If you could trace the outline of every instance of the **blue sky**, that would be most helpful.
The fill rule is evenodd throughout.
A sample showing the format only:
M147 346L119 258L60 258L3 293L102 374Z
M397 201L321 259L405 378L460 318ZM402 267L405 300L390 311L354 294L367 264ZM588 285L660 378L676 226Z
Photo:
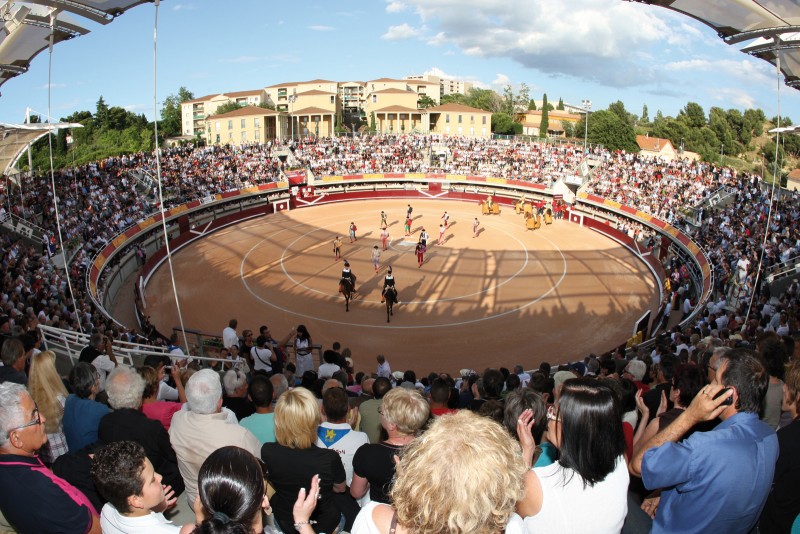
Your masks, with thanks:
M741 53L737 47L725 45L709 27L664 9L620 0L527 0L523 3L505 0L376 0L315 2L300 0L279 5L261 0L238 0L224 3L207 0L163 0L159 9L157 102L185 85L196 97L219 92L254 89L278 83L322 78L341 81L362 80L435 72L500 91L504 85L526 83L537 100L546 92L550 100L578 104L587 97L596 109L605 109L612 101L622 100L629 111L640 115L646 103L651 120L658 110L673 116L689 101L699 102L707 113L711 106L741 109L762 108L769 119L779 111L775 67ZM89 34L54 47L51 112L56 119L78 110L93 110L100 94L109 105L122 106L153 119L153 44L154 4L140 5L106 26L91 24ZM34 60L29 72L1 86L0 122L22 122L27 105L42 114L47 113L48 55L45 51ZM781 114L800 124L800 91L786 87L780 79Z

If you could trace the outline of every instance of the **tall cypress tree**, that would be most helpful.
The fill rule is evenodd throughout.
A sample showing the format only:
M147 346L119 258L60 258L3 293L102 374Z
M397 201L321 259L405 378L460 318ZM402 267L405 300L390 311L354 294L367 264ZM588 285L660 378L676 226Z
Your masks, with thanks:
M544 139L547 135L549 124L549 112L546 92L543 96L542 111L541 121L539 130L540 130L539 136Z

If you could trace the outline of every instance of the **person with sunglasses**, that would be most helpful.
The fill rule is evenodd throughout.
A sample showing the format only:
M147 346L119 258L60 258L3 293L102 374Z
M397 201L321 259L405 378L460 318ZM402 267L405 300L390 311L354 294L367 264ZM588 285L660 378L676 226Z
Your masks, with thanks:
M0 510L13 528L20 532L50 532L99 534L101 530L99 518L89 499L79 490L50 472L39 458L37 452L47 441L44 425L46 421L25 387L17 384L5 383L0 385L0 486L6 489L0 493Z

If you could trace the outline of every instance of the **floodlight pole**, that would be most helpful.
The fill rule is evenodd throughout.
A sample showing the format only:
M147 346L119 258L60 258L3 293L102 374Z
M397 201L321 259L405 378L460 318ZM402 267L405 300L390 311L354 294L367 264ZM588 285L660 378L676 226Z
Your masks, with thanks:
M588 153L587 152L588 136L588 116L592 105L591 101L587 99L582 99L582 106L585 112L585 126L584 149L584 154Z
M293 106L296 99L296 95L293 94L288 97L288 101L290 105L290 121L291 137L292 143L294 140L294 129Z

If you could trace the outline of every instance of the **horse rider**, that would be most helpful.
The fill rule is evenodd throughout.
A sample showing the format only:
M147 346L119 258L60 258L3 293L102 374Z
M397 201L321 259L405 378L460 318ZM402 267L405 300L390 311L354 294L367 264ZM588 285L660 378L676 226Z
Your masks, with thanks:
M351 271L349 262L345 259L344 266L342 272L342 279L346 279L350 281L352 292L355 293L357 292L356 287L356 282L357 278Z
M381 294L384 299L389 288L393 288L395 291L395 302L399 304L399 300L397 300L397 293L395 285L395 279L394 279L391 266L389 266L386 274L384 280L384 284L383 289Z

